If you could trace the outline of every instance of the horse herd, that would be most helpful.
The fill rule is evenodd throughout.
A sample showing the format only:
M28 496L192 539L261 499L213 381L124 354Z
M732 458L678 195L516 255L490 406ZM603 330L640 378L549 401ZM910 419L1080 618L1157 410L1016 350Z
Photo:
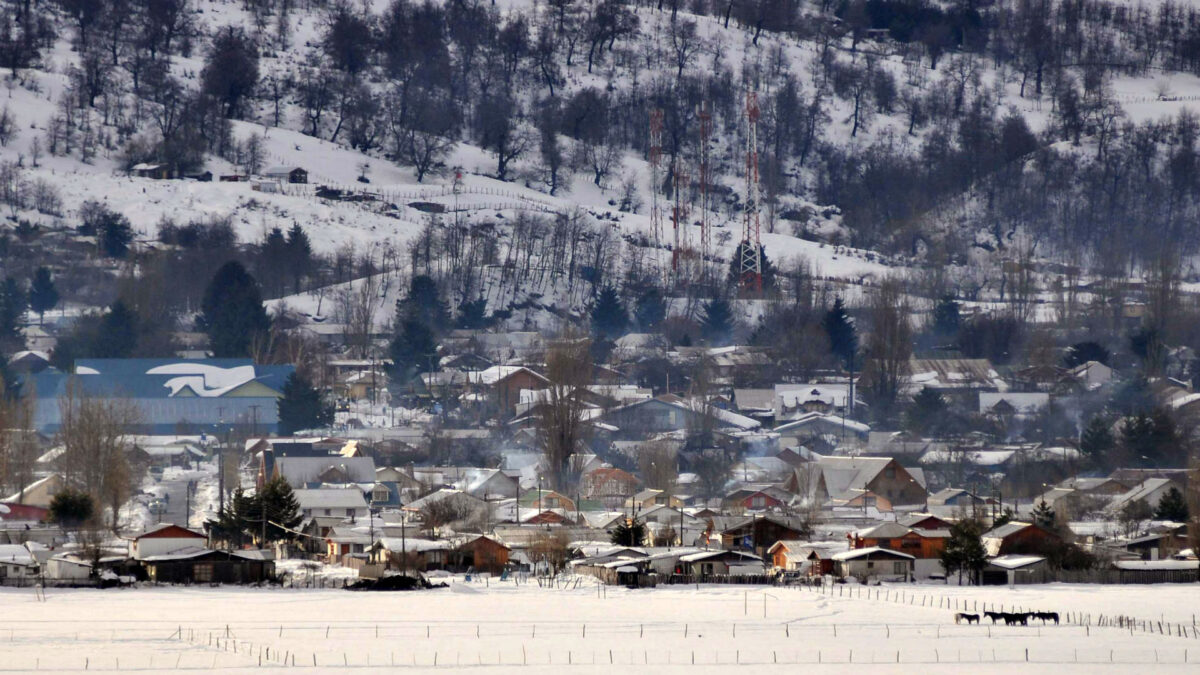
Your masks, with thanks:
M1055 625L1059 625L1059 614L1055 612L1022 612L1018 613L985 611L982 616L991 619L993 625L1001 620L1007 625L1027 625L1030 620L1041 620L1043 624L1051 620ZM954 617L956 624L965 620L968 624L980 623L980 615L969 613L956 613Z

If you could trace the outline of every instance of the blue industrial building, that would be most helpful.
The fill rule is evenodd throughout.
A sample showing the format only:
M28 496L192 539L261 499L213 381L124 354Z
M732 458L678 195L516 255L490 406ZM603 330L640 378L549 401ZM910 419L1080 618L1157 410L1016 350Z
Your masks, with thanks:
M29 378L36 391L34 423L39 432L54 433L61 424L60 401L73 386L80 395L128 400L139 410L140 424L134 432L146 434L190 434L224 432L236 428L255 435L275 432L278 424L277 403L287 378L295 371L292 365L256 365L249 359L82 359L75 362L74 374L49 369Z

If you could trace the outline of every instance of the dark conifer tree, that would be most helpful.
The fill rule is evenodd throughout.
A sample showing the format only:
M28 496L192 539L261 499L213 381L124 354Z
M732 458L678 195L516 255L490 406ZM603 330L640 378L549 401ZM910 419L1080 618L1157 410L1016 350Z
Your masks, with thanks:
M327 427L333 423L334 413L332 406L325 401L318 390L304 377L298 373L292 373L283 386L282 396L277 402L280 435L291 435L300 430Z
M730 302L723 297L717 296L703 305L703 315L701 319L701 332L703 336L711 346L722 346L728 343L732 336L734 325L734 319Z
M38 268L35 272L29 294L29 304L31 309L39 314L39 324L43 321L45 312L54 308L58 303L60 298L58 290L55 286L49 269L43 266Z
M254 339L263 335L270 329L270 320L263 306L261 293L255 280L238 261L231 261L219 268L206 290L201 305L202 313L198 321L199 327L209 335L213 355L219 358L248 356Z
M623 334L628 324L628 316L625 308L615 289L610 286L605 286L601 291L592 309L591 316L591 326L593 335L598 338L611 340Z
M666 317L667 306L660 290L655 286L650 286L641 292L637 298L634 313L639 329L645 332L654 332Z

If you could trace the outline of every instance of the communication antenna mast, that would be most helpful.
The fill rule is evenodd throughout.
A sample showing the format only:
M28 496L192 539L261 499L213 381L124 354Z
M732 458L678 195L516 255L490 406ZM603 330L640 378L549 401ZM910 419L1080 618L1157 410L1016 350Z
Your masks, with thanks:
M663 244L663 220L662 207L659 200L659 191L661 187L660 176L662 153L663 112L661 108L650 109L649 117L650 145L649 149L651 208L651 235L656 257Z
M672 214L674 237L674 247L672 253L672 270L678 275L681 260L692 252L686 227L690 209L690 205L686 200L685 195L688 189L690 177L684 164L681 160L677 159L674 165L673 180L674 203Z
M699 179L700 201L701 239L700 264L703 276L707 276L707 261L711 252L711 237L709 215L708 189L710 180L710 170L708 152L712 126L712 116L706 103L702 103L698 111L700 136Z
M760 113L756 91L750 90L747 94L745 114L747 122L746 177L746 192L745 221L740 249L739 276L742 288L762 293L762 269L760 249L760 223L759 212L760 208L757 142L757 124Z

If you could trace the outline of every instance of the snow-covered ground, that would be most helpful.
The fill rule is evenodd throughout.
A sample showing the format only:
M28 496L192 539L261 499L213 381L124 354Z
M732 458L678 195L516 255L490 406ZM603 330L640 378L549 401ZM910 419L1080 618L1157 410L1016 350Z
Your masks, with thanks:
M1078 624L1018 627L954 624L953 609L934 606L933 596L1057 611L1064 616L1081 612L1133 613L1186 620L1200 599L1200 588L1189 585L1124 587L1054 585L1022 588L842 587L843 598L798 587L712 586L647 589L600 588L588 577L564 587L454 578L449 588L417 593L359 593L346 591L179 587L98 591L50 589L42 601L29 589L0 589L0 604L9 616L20 616L0 630L0 670L62 671L112 669L227 671L235 668L260 667L297 666L324 672L352 668L378 671L470 668L472 672L704 672L805 670L832 673L869 665L872 672L987 672L1006 671L1076 673L1129 672L1144 664L1160 672L1193 672L1200 663L1200 640ZM866 599L878 591L888 594L890 601Z

